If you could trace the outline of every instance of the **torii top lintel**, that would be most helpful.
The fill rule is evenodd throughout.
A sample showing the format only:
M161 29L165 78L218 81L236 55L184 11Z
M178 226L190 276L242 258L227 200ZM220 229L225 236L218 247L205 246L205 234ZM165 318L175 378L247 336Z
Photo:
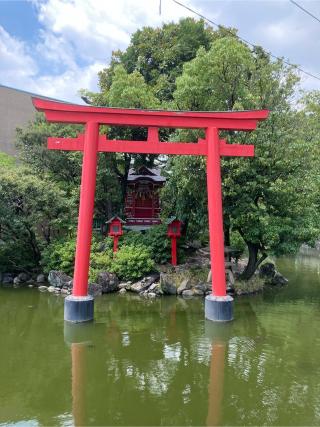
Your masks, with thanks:
M214 127L225 130L231 129L249 131L255 129L258 121L266 119L268 115L268 110L237 111L223 112L208 112L174 111L150 110L112 108L86 106L50 101L37 98L33 98L33 104L38 111L43 111L46 117L49 122L84 123L90 121L94 121L100 124L136 126L152 126L182 128L201 128Z
M187 143L163 143L159 141L158 127L183 128L201 128L205 129L214 128L218 130L229 130L250 131L256 129L257 122L267 119L269 111L265 110L213 112L168 111L110 108L86 106L50 101L37 98L33 98L33 103L36 109L45 113L46 119L50 122L56 122L80 124L86 124L92 122L99 124L125 126L140 126L148 128L148 141L108 140L106 135L99 135L98 151L113 152L164 154L207 155L207 140L200 139L197 144ZM48 149L83 151L84 147L84 135L80 134L77 138L48 138ZM231 156L254 156L254 147L250 145L226 144L225 140L220 140L220 155Z

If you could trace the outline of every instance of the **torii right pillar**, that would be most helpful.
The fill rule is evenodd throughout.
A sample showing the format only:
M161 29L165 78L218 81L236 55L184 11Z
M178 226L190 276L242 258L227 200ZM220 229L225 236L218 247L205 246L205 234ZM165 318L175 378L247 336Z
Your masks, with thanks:
M205 298L205 316L208 320L225 322L233 320L233 298L227 294L226 285L224 250L223 213L222 198L221 165L220 160L221 155L228 153L223 152L228 148L224 140L220 140L219 135L219 129L211 127L206 129L206 139L208 144L207 159L207 184L208 206L209 233L210 247L210 254L212 277L212 293ZM254 146L233 145L232 149L238 151L232 154L244 156L254 156Z

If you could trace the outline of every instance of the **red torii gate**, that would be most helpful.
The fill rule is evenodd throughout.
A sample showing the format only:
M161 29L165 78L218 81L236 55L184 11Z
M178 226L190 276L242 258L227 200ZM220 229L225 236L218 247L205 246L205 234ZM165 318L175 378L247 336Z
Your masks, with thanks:
M256 129L257 122L266 119L268 115L268 110L219 112L197 112L144 110L109 108L76 105L33 98L33 104L38 111L44 111L47 121L54 122L85 124L85 132L76 138L64 138L48 137L48 149L75 151L83 151L83 158L79 214L73 289L73 294L65 299L65 320L73 322L93 320L93 298L88 295L88 277L92 230L98 152L116 152L176 155L199 155L207 157L207 182L210 249L212 276L212 294L205 298L205 317L211 320L223 321L232 320L233 316L232 305L232 298L226 294L226 284L224 258L223 218L220 161L220 156L254 156L254 145L232 145L219 138L219 130L250 131ZM99 135L99 125L148 127L147 141L109 140L106 135ZM205 139L199 139L197 143L171 142L159 142L159 127L176 128L205 128Z

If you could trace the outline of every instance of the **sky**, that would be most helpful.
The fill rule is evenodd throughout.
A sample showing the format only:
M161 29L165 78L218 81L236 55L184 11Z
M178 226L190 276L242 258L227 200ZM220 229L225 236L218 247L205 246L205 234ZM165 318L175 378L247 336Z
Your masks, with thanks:
M11 87L67 101L81 103L78 91L82 88L98 92L98 72L108 66L112 51L118 49L124 50L130 42L130 35L139 28L146 26L158 27L164 22L177 21L181 18L195 15L170 0L161 0L161 15L159 11L160 0L0 0L0 84ZM305 75L301 72L302 88L306 90L320 89L320 23L295 6L290 0L179 0L179 1L219 24L237 28L240 36L254 44L260 45L275 55L280 56L319 77L319 80ZM302 6L320 18L320 0L295 0Z

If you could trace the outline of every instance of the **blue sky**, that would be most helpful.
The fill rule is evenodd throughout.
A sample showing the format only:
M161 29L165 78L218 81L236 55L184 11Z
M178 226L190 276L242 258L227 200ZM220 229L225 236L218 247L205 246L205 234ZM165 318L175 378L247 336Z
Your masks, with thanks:
M146 25L157 27L163 22L176 21L181 17L194 15L170 0L162 0L162 15L159 15L159 0L0 0L0 84L9 86L73 102L81 102L77 91L82 88L97 90L97 72L107 66L113 49L125 49L130 40L130 35L137 29ZM307 15L288 0L182 0L180 1L220 24L238 28L240 35L252 42L261 45L275 54L285 58L320 77L320 23ZM303 6L320 18L320 0L296 0ZM302 88L309 90L320 89L320 81L302 74Z

